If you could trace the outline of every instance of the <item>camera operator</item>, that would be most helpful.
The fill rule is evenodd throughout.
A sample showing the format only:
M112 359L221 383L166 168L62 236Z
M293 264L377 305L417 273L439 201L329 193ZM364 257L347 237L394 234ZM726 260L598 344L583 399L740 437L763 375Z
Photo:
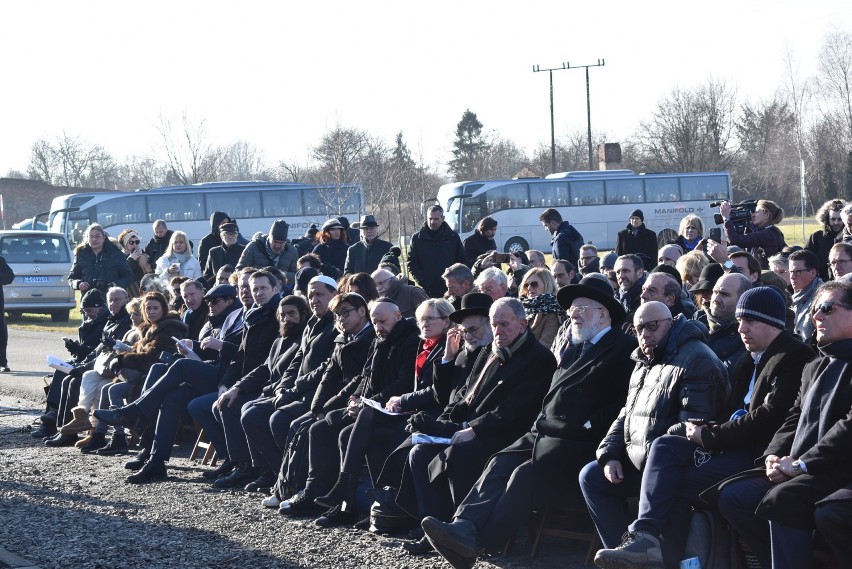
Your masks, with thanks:
M780 252L786 245L783 234L776 225L783 219L783 209L770 200L758 200L754 210L751 215L751 222L746 224L740 233L731 217L732 205L725 200L719 205L720 213L724 220L724 226L729 244L738 246L746 249L760 261L762 268L768 269L768 258Z

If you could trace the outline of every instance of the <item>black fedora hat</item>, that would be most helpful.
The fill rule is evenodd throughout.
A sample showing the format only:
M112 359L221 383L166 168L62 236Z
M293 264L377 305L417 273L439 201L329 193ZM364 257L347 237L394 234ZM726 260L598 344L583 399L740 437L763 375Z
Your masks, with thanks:
M449 315L449 319L456 324L460 324L464 318L474 315L480 315L488 318L489 310L493 302L492 298L486 294L477 292L473 292L464 295L461 300L461 308Z
M378 227L379 225L374 215L364 215L361 219L359 227L361 228L368 227Z
M604 305L609 311L613 326L620 324L625 320L626 313L620 302L615 298L612 286L605 280L595 276L586 276L577 284L564 286L557 292L557 299L560 305L567 310L575 299L579 297L589 298Z
M703 268L700 274L698 281L688 289L690 292L701 291L712 291L713 287L720 277L724 275L725 271L723 266L717 263L711 263Z

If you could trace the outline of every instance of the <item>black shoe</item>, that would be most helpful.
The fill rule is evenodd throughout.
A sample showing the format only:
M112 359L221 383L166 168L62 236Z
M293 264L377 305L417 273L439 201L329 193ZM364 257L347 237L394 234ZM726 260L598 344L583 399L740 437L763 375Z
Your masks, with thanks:
M85 454L90 454L95 452L107 445L106 437L104 433L94 433L91 437L88 443L81 447L80 446L80 451Z
M252 464L246 462L241 464L229 474L216 479L213 484L214 487L223 489L243 487L247 484L255 479L258 475L257 470L250 465Z
M0 373L8 373L11 371L9 367L7 366L0 366Z
M210 480L214 480L222 476L230 473L237 465L229 460L224 460L219 466L212 470L208 470L202 473L202 477Z
M261 492L267 494L269 494L272 488L275 484L277 480L277 476L270 471L266 471L253 481L249 483L245 486L244 490L248 492Z
M43 423L52 423L55 425L57 419L58 411L56 408L49 408L44 414L39 417L39 420Z
M280 514L292 516L312 516L322 512L324 510L314 502L313 498L308 497L303 490L294 496L280 504L279 509Z
M475 526L468 520L458 519L451 523L443 522L432 516L428 516L422 520L421 525L429 541L437 551L455 567L457 566L454 560L461 564L460 566L468 566L472 567L476 559L482 551L477 542L477 534Z
M140 484L145 483L159 479L167 478L167 470L163 461L158 459L152 458L146 462L144 466L137 472L128 476L126 482L134 484Z
M357 515L354 509L344 510L339 506L335 506L326 512L320 517L314 521L314 526L322 528L327 528L343 526L351 526L358 521Z
M416 541L403 543L402 548L410 555L423 555L431 553L435 551L433 547L425 536Z
M146 449L142 449L134 458L124 464L124 468L130 470L136 471L142 468L146 463L150 457L150 450Z
M327 508L331 508L345 503L354 503L357 487L357 480L352 479L355 478L348 473L341 472L336 483L326 495L315 498L315 502L319 505Z
M93 416L100 421L113 426L122 426L130 428L134 428L139 420L142 416L139 410L134 404L123 407L114 409L98 409L93 412Z
M371 525L370 517L368 516L363 518L354 524L352 528L365 531L368 531Z
M114 434L109 443L105 446L97 450L96 453L103 456L109 456L128 453L129 449L126 437L124 434Z
M35 430L30 433L33 438L40 438L42 439L51 438L57 434L57 430L54 422L51 423L43 422L42 426Z
M73 446L78 440L77 434L66 435L58 434L52 438L48 439L44 443L45 445L51 447L58 447Z

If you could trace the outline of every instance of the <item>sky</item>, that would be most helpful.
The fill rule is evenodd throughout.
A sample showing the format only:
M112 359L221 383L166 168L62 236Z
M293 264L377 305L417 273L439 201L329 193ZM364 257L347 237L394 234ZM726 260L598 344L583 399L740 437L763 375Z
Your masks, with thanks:
M660 0L645 2L611 0L607 2L467 0L418 2L341 1L137 2L11 0L0 3L0 73L0 177L11 169L26 171L32 143L39 138L53 139L63 133L102 145L118 159L158 154L160 115L176 121L184 112L193 120L203 120L212 143L225 145L242 139L258 147L269 165L282 160L304 164L324 133L338 126L360 129L391 142L400 130L414 154L443 172L450 155L455 127L466 108L476 113L487 131L511 140L527 151L551 140L548 73L533 73L534 64L545 68L606 62L604 67L590 69L593 131L605 132L610 142L625 141L674 87L691 88L712 78L733 84L742 100L770 99L785 79L785 51L792 52L801 80L815 75L822 38L832 28L852 32L852 4L845 0L720 0L713 3ZM556 137L586 127L586 94L583 69L554 71Z

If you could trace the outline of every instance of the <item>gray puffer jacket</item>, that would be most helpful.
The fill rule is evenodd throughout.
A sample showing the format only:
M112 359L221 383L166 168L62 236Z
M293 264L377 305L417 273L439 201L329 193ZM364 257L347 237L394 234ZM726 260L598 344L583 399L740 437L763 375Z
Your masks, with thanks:
M618 460L625 466L628 459L638 470L642 471L651 443L660 436L682 430L684 421L696 418L707 420L715 419L723 410L729 388L726 371L722 363L706 344L706 329L702 324L679 315L674 320L670 330L650 360L637 348L630 357L637 363L632 374L626 403L596 451L600 466L611 460Z

